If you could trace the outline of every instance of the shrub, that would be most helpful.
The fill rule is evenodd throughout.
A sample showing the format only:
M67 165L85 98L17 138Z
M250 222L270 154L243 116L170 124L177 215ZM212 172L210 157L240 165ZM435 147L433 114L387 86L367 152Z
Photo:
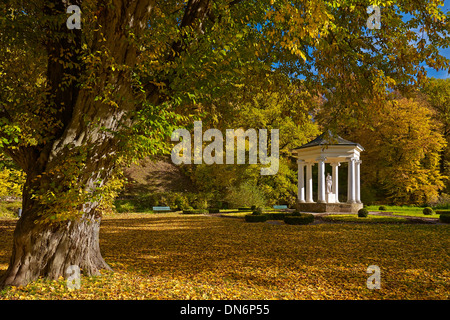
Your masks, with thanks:
M202 195L198 195L198 197L194 200L192 202L192 206L196 209L207 209L208 206L206 197L205 197Z
M274 220L273 213L265 213L263 214L267 216L267 220Z
M436 209L450 209L450 195L444 193L439 196L438 197L437 201L433 202L435 203L429 203Z
M268 215L268 219L271 220L284 220L284 218L285 218L287 214L286 213L274 212L275 213L266 214Z
M263 214L263 209L260 207L258 207L253 211L256 212L259 214Z
M254 205L253 206L252 204L251 209L253 212L256 208L256 206Z
M368 210L365 208L361 208L363 209L359 209L358 212L358 217L367 217L368 215Z
M441 214L439 218L440 222L445 223L450 223L450 213L444 213L446 214Z
M434 212L432 208L431 207L427 207L423 209L423 214L426 215L432 215Z
M174 206L177 210L181 210L186 209L189 205L189 203L187 197L180 194L177 194L173 202Z
M379 207L378 210L382 211L386 211L387 210L386 206L383 205Z
M312 214L305 213L301 213L298 215L287 215L284 217L284 221L286 224L295 225L305 225L313 222L314 220L314 215Z
M136 210L134 204L126 200L115 200L114 205L117 213L131 212L135 212Z
M209 208L208 211L210 213L220 213L220 209L218 208Z
M233 208L248 207L250 212L250 208L252 205L259 206L264 206L266 203L266 199L265 199L263 190L259 187L252 183L248 182L244 182L237 187L234 186L230 188L230 190L225 199Z
M246 215L245 216L245 221L248 222L263 222L267 221L267 217L266 215L258 214L248 214Z

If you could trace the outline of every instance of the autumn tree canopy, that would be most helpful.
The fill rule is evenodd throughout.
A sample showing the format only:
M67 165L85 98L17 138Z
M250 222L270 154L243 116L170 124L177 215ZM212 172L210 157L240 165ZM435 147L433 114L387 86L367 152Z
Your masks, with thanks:
M370 97L385 94L386 90L407 90L425 78L423 63L435 68L449 68L449 61L439 54L439 48L449 44L447 19L439 8L440 1L390 1L382 4L382 28L370 30L366 27L368 1L250 0L192 0L182 1L124 0L73 0L70 4L80 6L82 14L81 29L68 29L66 25L68 1L35 1L5 0L0 5L0 148L27 173L23 196L23 214L17 225L10 265L0 285L23 285L39 277L58 278L71 265L78 265L88 276L108 267L101 255L98 240L101 212L108 208L118 167L136 158L158 153L165 149L165 139L175 125L187 124L192 105L206 106L215 100L228 98L237 87L252 84L255 75L269 80L279 74L291 79L303 78L302 87L312 95L329 96L327 107L332 116L352 118L354 112L364 113L371 106L365 103Z

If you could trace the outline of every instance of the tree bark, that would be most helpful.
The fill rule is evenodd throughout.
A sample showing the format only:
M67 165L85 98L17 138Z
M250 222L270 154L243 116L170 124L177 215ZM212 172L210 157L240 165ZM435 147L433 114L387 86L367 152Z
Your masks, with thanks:
M65 276L66 270L70 265L77 265L85 275L98 275L101 269L111 269L104 260L100 252L99 239L100 217L95 213L95 209L87 209L83 216L75 221L68 221L51 225L35 224L31 217L35 208L25 209L23 217L19 220L14 233L14 239L13 250L8 269L0 281L0 287L9 286L23 286L41 276L55 280L61 276Z

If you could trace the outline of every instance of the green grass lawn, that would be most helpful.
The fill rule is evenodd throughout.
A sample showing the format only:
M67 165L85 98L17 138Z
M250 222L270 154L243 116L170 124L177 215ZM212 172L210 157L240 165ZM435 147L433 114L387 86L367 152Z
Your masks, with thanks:
M368 211L384 212L389 213L390 211L393 215L404 216L410 216L428 218L434 218L438 219L439 215L438 214L428 215L424 215L422 211L423 211L424 207L404 206L385 206L387 210L379 210L380 205L375 205L371 206L367 206ZM450 213L450 210L442 210L445 211L449 211Z
M359 217L355 214L338 214L334 215L329 215L321 217L322 220L336 222L351 222L374 223L408 223L408 220L405 218L397 216L383 216L370 214L365 218Z

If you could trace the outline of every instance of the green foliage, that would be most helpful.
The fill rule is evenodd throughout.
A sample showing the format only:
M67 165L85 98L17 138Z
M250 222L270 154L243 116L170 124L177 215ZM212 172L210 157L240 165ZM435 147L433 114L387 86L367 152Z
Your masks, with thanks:
M125 200L115 200L114 205L115 209L117 213L124 213L139 212L143 212L142 210L135 205L135 203Z
M362 208L358 210L358 217L364 217L364 218L368 216L368 210L366 208Z
M423 210L423 214L426 215L430 215L434 214L434 210L430 207L425 207Z
M177 194L173 202L174 208L178 210L182 210L188 207L189 205L189 203L187 197L181 194Z
M245 182L237 187L231 187L226 199L230 204L231 207L237 208L242 207L247 207L249 211L251 206L254 205L258 207L262 207L265 205L266 201L265 197L262 191L260 186L257 186L249 182Z
M295 225L305 225L314 222L314 215L312 214L305 213L301 213L297 215L287 215L284 217L284 221L286 224Z
M151 212L153 206L169 206L172 210L197 209L201 209L206 210L211 198L211 194L201 193L191 193L169 192L155 192L153 193L145 193L135 194L124 199L116 199L114 203L117 212L121 213L124 212Z
M386 211L387 210L386 206L382 205L383 206L379 206L378 210L382 211Z

